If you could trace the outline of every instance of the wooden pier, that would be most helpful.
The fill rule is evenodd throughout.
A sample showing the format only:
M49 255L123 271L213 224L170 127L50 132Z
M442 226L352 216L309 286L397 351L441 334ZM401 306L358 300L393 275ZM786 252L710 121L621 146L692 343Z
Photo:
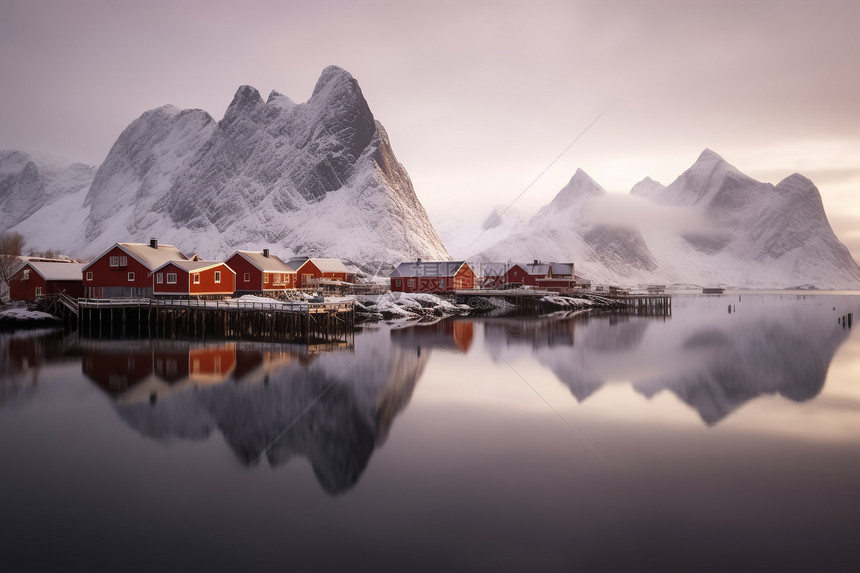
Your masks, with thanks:
M336 341L352 335L355 329L355 315L352 303L317 303L268 301L264 302L142 299L78 299L77 329L80 336L90 338L146 338L177 339L190 338L202 340L209 338L277 342L320 343Z
M492 310L494 306L487 305L487 299L497 298L505 301L513 306L513 312L524 315L539 315L551 309L551 305L543 304L542 299L549 296L556 297L568 297L590 300L596 304L595 310L604 310L642 316L671 316L672 299L668 294L635 294L617 293L612 295L587 293L561 294L552 291L519 289L503 290L476 290L458 291L454 293L454 302L467 305L476 310Z

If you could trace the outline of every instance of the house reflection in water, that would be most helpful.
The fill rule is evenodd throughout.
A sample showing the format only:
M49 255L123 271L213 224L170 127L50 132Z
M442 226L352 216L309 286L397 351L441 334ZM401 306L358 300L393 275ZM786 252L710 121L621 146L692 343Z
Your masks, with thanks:
M400 347L416 348L417 355L421 354L422 349L436 349L467 353L472 345L474 333L472 320L455 319L442 320L431 324L417 325L391 331L391 338L393 343Z
M82 365L83 373L111 396L121 402L155 401L187 387L222 383L231 376L237 365L236 345L231 343L201 346L191 346L187 344L161 344L150 346L115 344L117 343L102 344L96 342L85 344Z
M488 341L510 345L528 345L535 349L539 348L561 346L574 346L576 324L587 321L587 317L565 317L563 318L542 318L525 320L520 318L507 318L489 319L483 322L485 336Z

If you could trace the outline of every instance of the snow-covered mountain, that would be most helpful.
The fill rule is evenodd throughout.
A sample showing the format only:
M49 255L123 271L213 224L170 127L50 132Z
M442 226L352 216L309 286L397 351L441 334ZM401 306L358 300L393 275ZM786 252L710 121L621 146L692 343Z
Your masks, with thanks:
M73 163L59 158L44 156L33 157L21 151L0 151L0 230L6 230L22 222L44 207L48 203L52 203L65 197L79 195L89 189L97 168L79 163ZM63 245L51 245L57 247Z
M528 220L519 210L502 205L493 208L483 220L464 221L449 217L440 218L434 224L448 251L455 260L465 259L520 231Z
M828 222L818 190L806 177L795 173L776 185L759 182L744 174L709 149L704 151L693 165L667 187L648 178L637 184L628 196L609 195L580 169L555 198L532 218L523 230L480 252L478 258L486 260L574 260L578 273L595 281L632 285L652 282L768 288L786 288L809 285L821 288L860 288L860 269L845 246L837 239Z
M407 172L395 157L383 126L375 120L356 80L344 70L333 66L324 69L308 102L299 105L274 91L265 102L252 86L240 86L220 122L201 110L181 110L170 105L146 112L125 129L98 170L87 193L79 205L67 205L67 211L85 214L85 220L67 221L62 228L53 227L51 233L33 233L52 204L51 200L38 211L19 208L16 222L31 246L64 238L63 244L80 255L94 255L118 240L147 240L150 236L208 257L222 257L237 249L273 248L283 255L337 256L367 267L379 262L390 264L413 258L448 259L448 255L416 195Z

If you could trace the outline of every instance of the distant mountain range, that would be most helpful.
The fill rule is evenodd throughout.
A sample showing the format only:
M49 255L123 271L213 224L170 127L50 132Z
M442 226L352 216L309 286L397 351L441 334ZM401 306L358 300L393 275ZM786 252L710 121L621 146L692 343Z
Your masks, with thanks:
M222 119L216 122L207 112L166 106L146 112L123 131L99 169L68 166L63 170L82 175L63 187L38 162L19 152L5 152L0 158L0 202L4 207L0 230L12 228L25 236L30 249L61 248L79 256L93 256L117 241L144 241L151 237L209 257L222 257L237 249L272 247L282 255L338 256L366 267L416 258L443 259L449 258L414 191L407 172L396 159L383 126L375 120L356 80L347 72L334 66L325 68L308 102L300 105L273 91L265 102L252 86L240 86Z
M647 178L636 185L628 196L610 195L584 172L579 169L557 196L514 233L481 251L474 258L495 261L540 259L576 262L578 274L599 282L629 285L652 283L670 283L765 288L813 287L860 289L860 269L848 250L835 236L827 219L818 190L808 178L795 173L776 185L759 182L744 174L709 149L704 151L693 165L667 187Z
M219 122L203 111L166 106L145 112L124 130L99 168L31 157L19 151L0 151L0 231L11 229L25 235L28 250L54 249L83 258L94 256L117 241L147 241L151 236L207 258L223 257L237 249L271 248L280 255L337 256L372 271L414 259L449 259L449 255L415 193L408 174L395 157L383 126L375 120L355 78L333 65L323 71L309 100L301 105L274 91L264 101L253 87L241 86ZM808 178L795 174L774 185L753 180L708 149L668 187L646 177L625 196L610 194L580 169L556 197L529 220L497 206L479 229L446 220L440 227L456 257L487 261L573 260L579 275L595 282L634 286L649 283L709 285L762 288L860 288L860 268L829 226L818 190Z

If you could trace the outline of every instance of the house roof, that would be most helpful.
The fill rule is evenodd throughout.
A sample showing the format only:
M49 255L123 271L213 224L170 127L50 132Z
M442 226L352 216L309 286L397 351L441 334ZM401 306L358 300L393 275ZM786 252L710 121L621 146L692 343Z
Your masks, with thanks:
M340 259L332 258L297 257L289 260L289 264L298 270L305 263L310 262L319 269L323 273L354 273L348 269Z
M84 264L80 263L44 262L30 261L27 264L46 281L82 281L82 275Z
M574 263L566 263L552 262L548 264L552 267L552 273L558 275L572 275L574 270Z
M545 275L549 274L549 264L540 263L536 264L532 264L516 263L516 266L518 266L528 273L530 275Z
M148 243L116 243L101 254L83 268L84 271L97 261L101 259L112 250L118 247L124 252L145 266L149 271L153 271L158 267L171 260L186 260L189 258L185 255L174 246L165 244L159 244L154 248Z
M186 260L172 260L166 262L151 272L155 272L171 264L187 272L198 272L210 268L222 265L229 271L235 274L235 271L223 262L218 261Z
M402 263L396 267L390 276L393 277L445 277L455 275L460 268L467 263L464 261L412 261Z
M226 260L228 260L237 254L243 258L259 270L263 272L291 273L296 271L297 267L285 262L276 255L270 254L267 258L261 251L246 251L238 250Z

